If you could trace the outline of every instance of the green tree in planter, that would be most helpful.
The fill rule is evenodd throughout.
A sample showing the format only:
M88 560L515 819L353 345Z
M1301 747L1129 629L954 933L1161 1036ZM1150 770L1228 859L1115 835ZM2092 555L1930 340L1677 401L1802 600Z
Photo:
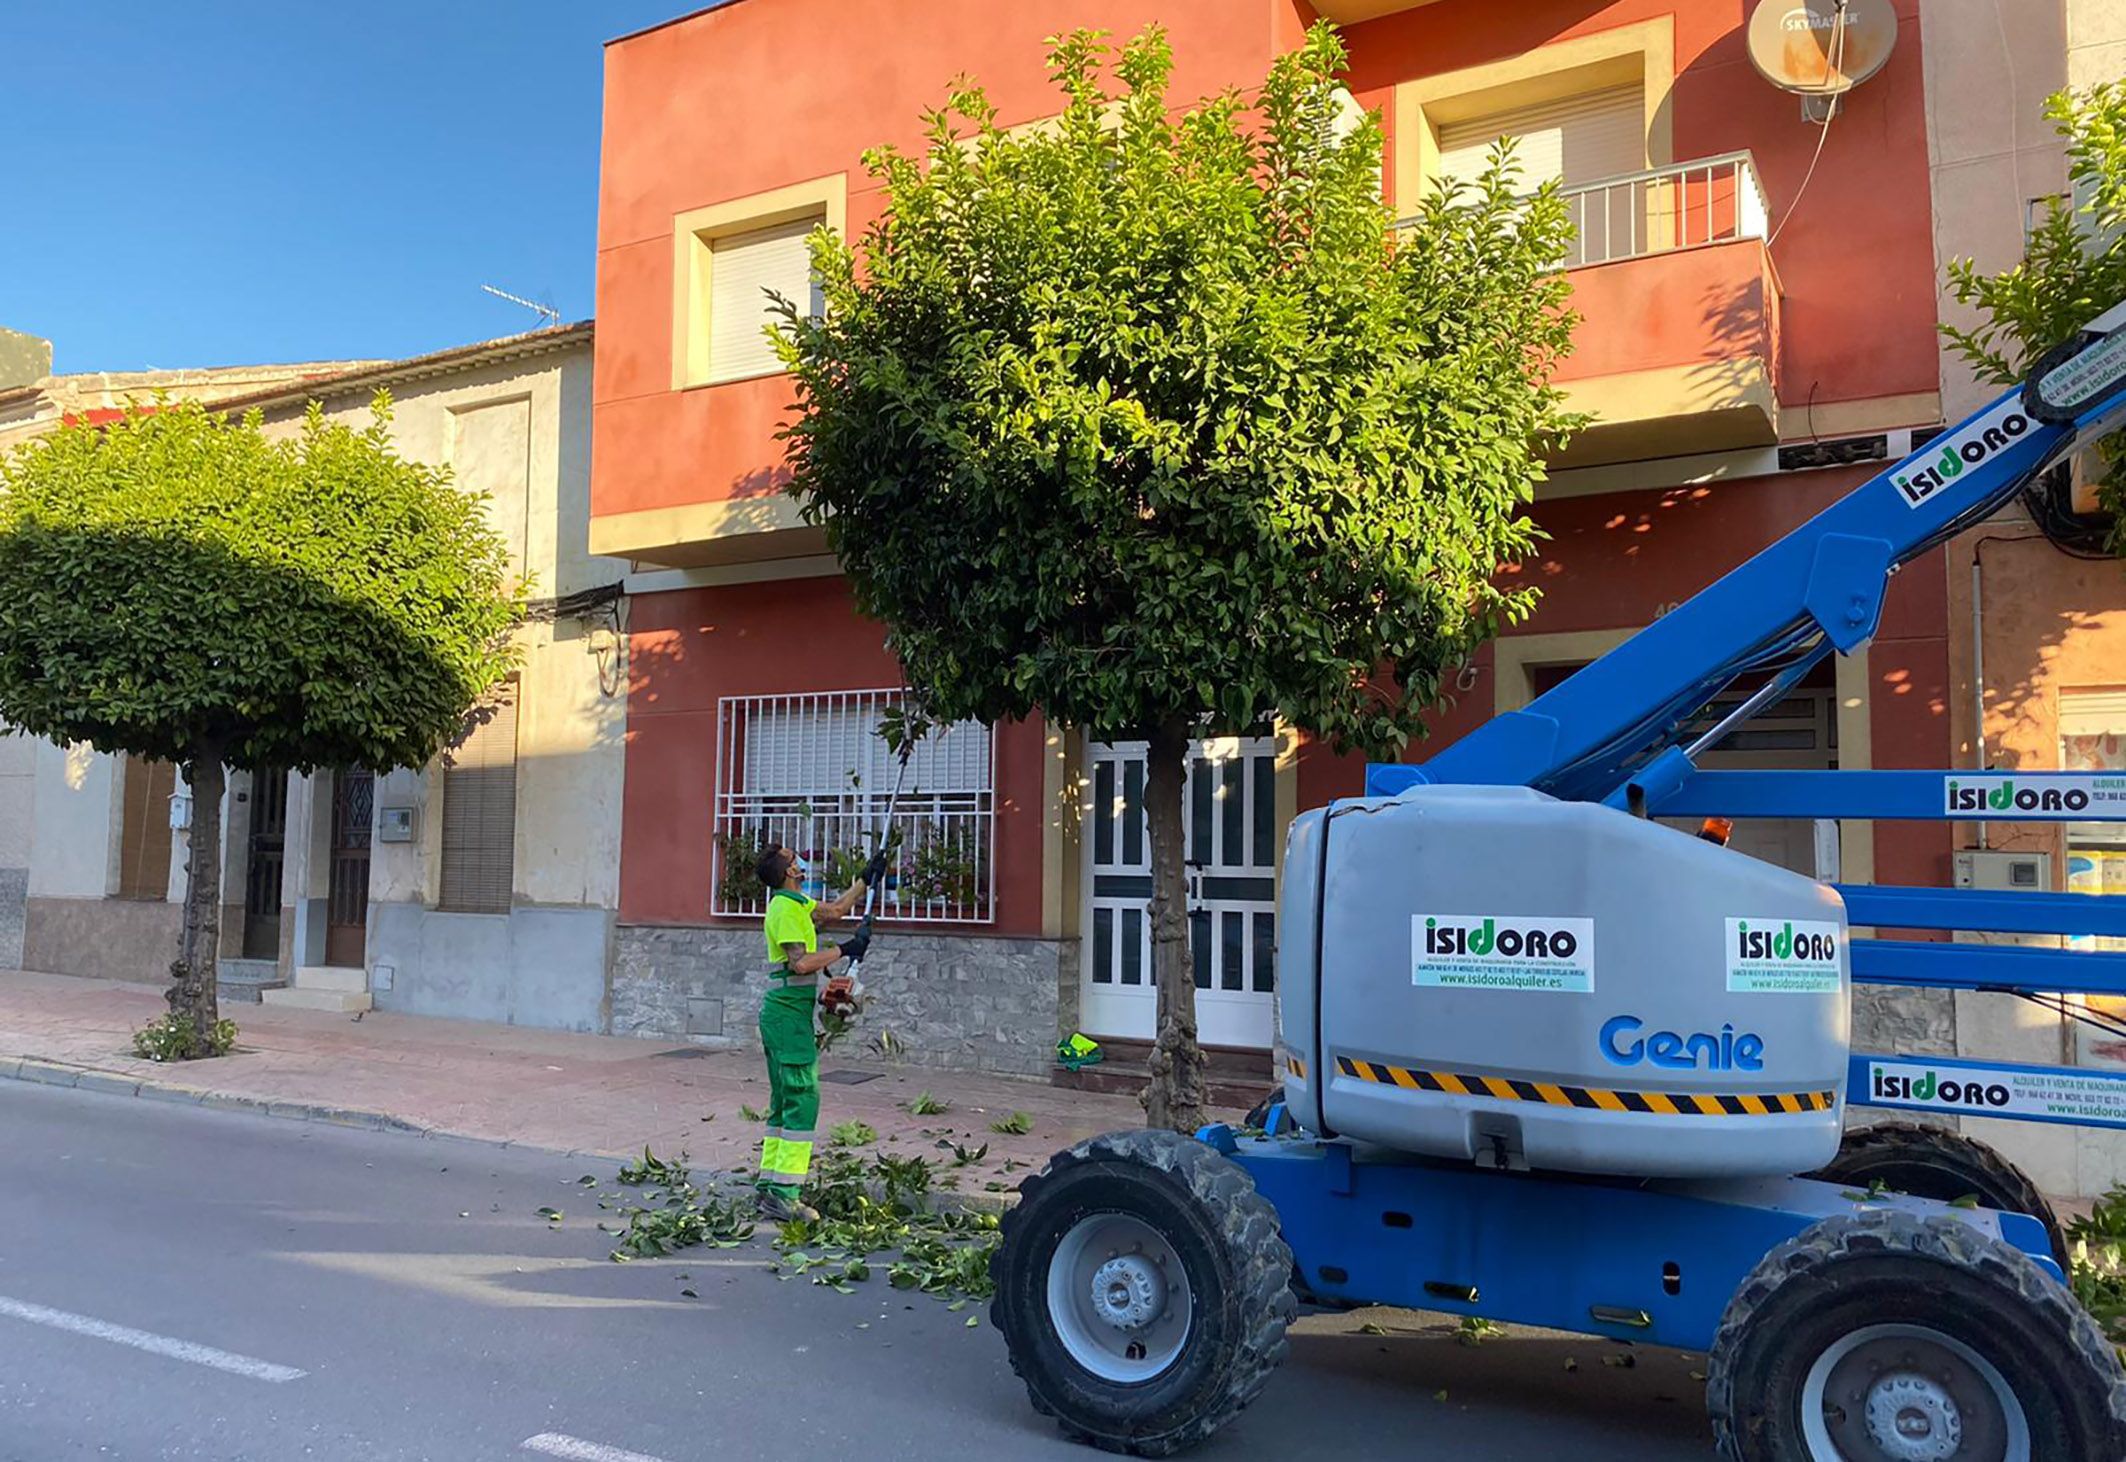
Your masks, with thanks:
M37 736L181 764L192 787L188 893L168 1000L193 1031L190 1056L210 1054L215 1032L222 791L226 768L421 767L463 727L469 709L514 663L508 632L522 610L503 542L485 523L481 498L452 488L446 471L398 458L387 435L388 398L381 396L366 430L327 422L314 407L296 440L269 440L256 415L235 423L193 404L164 405L101 427L70 424L0 461L0 718Z
M2044 109L2066 147L2071 194L2048 199L2019 264L1996 274L1982 273L1970 258L1953 259L1947 271L1953 298L1978 310L1982 319L1970 328L1942 325L1944 337L1980 379L2002 386L2020 381L2039 357L2126 296L2126 83L2104 83L2080 92L2062 90L2048 98ZM2112 552L2126 555L2126 457L2120 433L2097 444L2106 471L2095 487L2100 510L2110 517L2103 536Z
M1057 40L1050 59L1063 110L1056 124L1007 135L980 89L965 83L929 121L926 158L880 149L866 157L888 206L855 248L822 233L812 243L827 310L816 320L785 307L781 342L802 406L785 437L807 520L824 525L864 613L881 620L929 717L1004 720L1040 712L1103 739L1146 739L1158 1028L1145 1107L1152 1123L1192 1128L1204 1101L1185 908L1181 782L1189 741L1207 727L1239 732L1274 717L1372 755L1396 755L1440 691L1440 674L1533 600L1496 577L1536 536L1520 512L1542 475L1540 448L1572 426L1548 377L1570 340L1560 261L1570 230L1554 187L1517 199L1503 155L1478 188L1427 200L1413 226L1397 233L1380 199L1381 132L1374 117L1342 126L1341 41L1324 25L1275 63L1256 96L1223 95L1171 114L1169 45L1156 27L1113 52L1092 32Z

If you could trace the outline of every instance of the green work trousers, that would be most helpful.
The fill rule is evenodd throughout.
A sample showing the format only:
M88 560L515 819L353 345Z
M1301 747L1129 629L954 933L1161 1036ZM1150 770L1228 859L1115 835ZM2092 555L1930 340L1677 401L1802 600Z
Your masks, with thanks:
M770 988L765 997L758 1022L770 1078L770 1102L757 1186L790 1198L798 1196L808 1175L819 1111L818 1058L813 1029L813 1009L816 992L811 986Z

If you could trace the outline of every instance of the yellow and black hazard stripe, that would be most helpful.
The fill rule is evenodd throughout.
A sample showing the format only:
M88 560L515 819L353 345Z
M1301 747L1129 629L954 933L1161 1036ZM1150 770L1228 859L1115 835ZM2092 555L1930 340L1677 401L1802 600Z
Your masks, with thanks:
M1286 1064L1289 1074L1296 1079L1304 1080L1307 1073L1306 1063L1297 1057L1288 1055L1286 1059Z
M1594 1088L1485 1076L1416 1070L1340 1056L1335 1061L1340 1073L1364 1081L1423 1091L1618 1112L1716 1116L1767 1116L1831 1110L1836 1093L1826 1090L1791 1093L1737 1094L1684 1093Z

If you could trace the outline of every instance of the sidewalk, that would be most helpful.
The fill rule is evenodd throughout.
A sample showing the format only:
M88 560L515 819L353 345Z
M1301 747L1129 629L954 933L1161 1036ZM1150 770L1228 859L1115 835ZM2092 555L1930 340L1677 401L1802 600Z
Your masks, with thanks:
M740 1107L766 1108L767 1082L756 1052L708 1052L678 1040L659 1042L373 1012L364 1016L245 1005L224 1008L241 1026L235 1054L216 1060L162 1066L131 1055L130 1031L166 1011L160 986L0 971L0 1080L12 1076L153 1097L264 1110L274 1115L419 1131L617 1158L640 1154L645 1144L665 1157L687 1152L697 1168L753 1169L761 1130ZM1025 1167L1086 1136L1143 1123L1134 1097L1064 1090L1039 1082L947 1072L843 1057L837 1050L823 1064L821 1130L855 1118L876 1129L883 1150L952 1161L946 1142L989 1147L985 1160L956 1169L962 1193L980 1194L991 1181L1015 1187ZM950 1106L941 1116L913 1117L904 1106L924 1091ZM1019 1111L1034 1118L1027 1135L995 1134L989 1124ZM857 1085L835 1080L842 1074L873 1076Z

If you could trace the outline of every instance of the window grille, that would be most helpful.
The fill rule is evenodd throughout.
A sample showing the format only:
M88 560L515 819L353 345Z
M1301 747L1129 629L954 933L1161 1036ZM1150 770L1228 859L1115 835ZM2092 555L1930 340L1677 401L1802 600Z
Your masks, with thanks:
M759 851L770 842L799 850L812 868L805 892L816 899L845 888L866 863L898 769L896 757L877 731L885 712L903 702L898 691L876 690L725 698L720 700L712 912L743 917L763 913L766 895L753 871ZM994 919L994 728L966 720L935 729L914 750L894 818L897 847L877 908L878 918L917 923L988 923Z
M452 912L507 913L512 903L518 687L513 677L476 716L458 742L445 752L442 782L442 863L438 907Z

